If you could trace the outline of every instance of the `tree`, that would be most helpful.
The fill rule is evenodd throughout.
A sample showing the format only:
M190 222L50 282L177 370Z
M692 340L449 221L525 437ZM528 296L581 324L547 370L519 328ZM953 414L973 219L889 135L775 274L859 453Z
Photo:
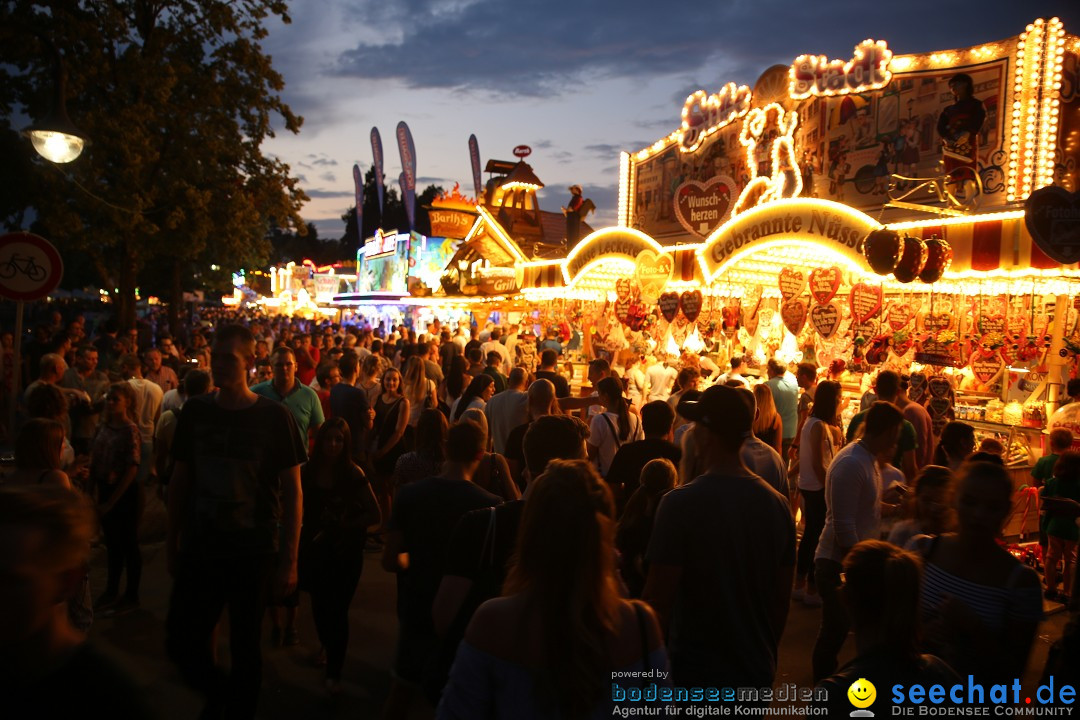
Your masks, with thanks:
M354 259L357 251L363 241L374 236L377 229L407 231L409 224L404 205L395 187L387 186L385 194L384 207L380 214L378 204L378 197L374 176L374 168L369 168L365 175L363 194L364 211L362 232L358 232L356 220L356 209L355 205L341 216L346 225L345 233L339 241L341 259ZM430 185L417 197L416 208L416 231L425 235L430 234L430 223L427 206L444 191L441 186Z
M298 212L306 198L286 164L261 152L262 141L274 135L272 120L280 118L288 132L298 132L302 121L279 97L285 83L259 45L267 33L262 23L270 14L290 22L283 0L247 0L241 4L215 0L72 0L51 2L0 2L0 27L26 28L0 50L0 106L4 111L0 147L10 147L12 112L18 110L37 118L46 112L51 88L51 61L38 37L44 37L63 50L68 76L68 106L73 120L92 140L80 159L63 168L27 158L34 153L24 141L15 148L22 156L0 168L0 187L16 184L28 190L0 207L7 226L17 224L29 198L43 232L64 251L79 250L86 253L115 302L121 325L134 323L134 289L146 267L169 268L175 309L185 279L201 266L243 267L266 261L269 224L306 231Z

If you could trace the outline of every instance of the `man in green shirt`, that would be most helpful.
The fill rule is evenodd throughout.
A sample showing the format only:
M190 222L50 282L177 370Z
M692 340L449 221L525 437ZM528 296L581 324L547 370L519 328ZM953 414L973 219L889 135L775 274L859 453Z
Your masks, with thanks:
M252 386L251 390L257 394L285 405L293 416L306 447L310 445L309 440L323 423L325 418L318 396L311 388L301 383L296 376L297 363L292 349L281 345L271 353L272 379Z

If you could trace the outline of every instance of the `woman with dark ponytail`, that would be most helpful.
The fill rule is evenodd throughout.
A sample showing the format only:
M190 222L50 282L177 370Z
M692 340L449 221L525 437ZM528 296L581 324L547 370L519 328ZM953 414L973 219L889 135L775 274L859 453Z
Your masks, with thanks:
M605 476L619 448L626 443L644 439L640 418L630 413L628 404L622 393L622 386L616 378L605 377L597 385L598 398L605 411L594 416L590 424L590 435L587 445L590 459L595 463L601 476Z

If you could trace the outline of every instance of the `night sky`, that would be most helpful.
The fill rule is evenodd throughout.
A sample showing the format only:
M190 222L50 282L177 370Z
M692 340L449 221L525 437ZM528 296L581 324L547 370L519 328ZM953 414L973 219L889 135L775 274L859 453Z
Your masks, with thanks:
M540 194L541 208L555 212L568 198L568 185L580 183L597 205L594 228L616 223L618 151L640 149L677 128L684 99L697 88L713 93L728 81L750 85L772 64L788 65L803 52L850 59L854 45L867 38L886 41L896 55L958 48L1017 35L1036 17L1062 17L1067 33L1080 34L1080 0L962 2L953 0L927 2L728 0L695 3L634 0L511 2L501 0L300 0L291 4L292 25L274 22L264 44L286 81L285 99L306 120L298 137L282 131L265 149L288 162L312 200L302 212L324 239L335 239L345 232L340 216L353 205L352 164L371 167L370 128L377 125L382 133L387 181L394 184L400 168L393 130L400 119L408 123L416 140L418 192L432 182L448 188L460 181L464 193L473 194L466 138L476 133L483 163L492 158L513 160L512 148L523 143L534 150L527 160L547 187Z

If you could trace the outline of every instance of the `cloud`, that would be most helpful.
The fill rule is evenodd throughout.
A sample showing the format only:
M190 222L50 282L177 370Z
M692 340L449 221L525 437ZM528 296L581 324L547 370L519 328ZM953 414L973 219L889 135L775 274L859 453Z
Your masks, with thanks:
M320 175L319 178L324 181L328 183L336 183L336 175L332 172L325 172Z
M354 199L354 191L337 191L317 189L305 189L304 191L311 199L322 199L345 198Z
M323 156L317 156L313 154L309 154L308 157L313 158L312 163L313 166L337 166L338 164L337 160Z
M400 0L394 3L365 0L350 5L349 20L381 30L381 37L367 36L345 51L327 69L331 74L370 79L396 79L413 88L451 88L486 91L513 96L551 96L614 77L638 80L680 72L696 75L707 69L707 83L735 80L751 84L763 69L775 63L786 64L803 51L846 57L856 43L867 37L885 37L897 52L925 52L1016 34L1030 21L1033 10L1010 0L984 0L973 14L969 0L916 1L902 13L892 5L851 0L798 4L783 0L701 3L683 11L647 0L552 0L546 3L509 3L504 0ZM1075 17L1066 0L1048 0L1053 9ZM943 21L949 17L964 18L962 23Z
M619 153L625 151L631 151L645 146L651 143L647 141L637 140L617 143L601 143L586 145L584 149L589 152L599 157L606 159L613 157L618 157Z
M431 185L446 185L451 188L455 181L440 177L417 176L416 181L417 187Z

